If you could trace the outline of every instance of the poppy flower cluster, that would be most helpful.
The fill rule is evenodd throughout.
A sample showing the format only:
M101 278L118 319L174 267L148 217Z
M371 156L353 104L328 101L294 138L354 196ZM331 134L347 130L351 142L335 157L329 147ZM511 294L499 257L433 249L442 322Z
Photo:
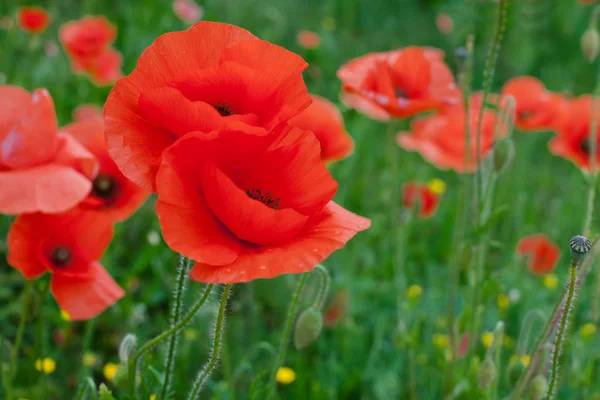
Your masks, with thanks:
M371 222L344 209L332 201L338 185L325 166L322 157L327 158L314 134L304 128L302 119L290 121L309 107L312 101L300 74L308 66L301 57L268 42L260 40L247 31L235 26L211 22L199 22L186 31L164 34L143 52L133 73L118 81L110 94L105 107L106 138L111 156L124 175L139 185L158 194L157 211L165 240L172 249L196 261L191 273L192 280L215 283L233 283L309 271L360 231L368 228ZM332 146L330 157L340 157L340 150ZM337 124L336 130L344 136L344 130Z
M60 29L59 38L71 62L71 66L74 72L88 75L94 83L101 86L112 84L122 76L121 68L123 60L121 54L111 46L116 37L116 27L103 16L86 16L79 20L67 22Z
M528 257L528 267L531 272L535 274L545 274L551 272L555 267L560 257L560 252L559 247L542 233L532 234L521 239L517 245L517 256L522 257Z
M124 177L110 159L103 137L104 126L102 118L94 117L58 129L52 98L46 89L38 89L31 93L16 86L0 86L0 186L0 214L18 215L8 234L8 263L29 279L37 278L47 272L51 274L51 290L59 306L75 320L92 318L122 297L124 292L98 261L112 238L114 222L125 219L142 204L147 194Z

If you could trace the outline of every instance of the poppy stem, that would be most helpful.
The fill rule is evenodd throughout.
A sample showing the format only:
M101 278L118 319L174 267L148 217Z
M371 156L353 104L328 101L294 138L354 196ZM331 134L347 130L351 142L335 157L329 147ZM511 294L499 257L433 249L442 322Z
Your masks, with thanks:
M556 383L560 377L559 364L563 349L566 335L568 333L569 325L569 320L572 310L575 306L576 298L577 263L573 260L570 265L569 270L569 280L566 289L566 300L559 326L559 328L552 354L552 364L548 390L546 394L546 400L552 399L556 390Z
M23 298L21 317L12 351L8 368L6 375L5 389L7 400L13 400L13 394L12 390L13 388L12 383L15 372L19 350L23 338L25 327L25 323L29 316L29 307L30 293L34 282L28 279L25 283L22 296Z
M285 325L278 353L274 362L268 386L267 387L265 400L270 400L274 393L276 382L276 378L277 372L284 360L292 328L293 323L295 319L297 306L303 289L306 283L309 273L302 273L297 288L294 294L289 308Z
M227 284L224 289L222 294L216 322L212 348L209 360L201 370L197 376L193 384L189 395L188 396L188 400L196 400L198 397L207 379L216 365L219 359L221 350L221 346L223 339L223 332L225 324L225 314L226 308L233 284Z
M323 265L320 264L315 267L315 271L318 271L320 275L320 283L316 298L314 303L313 308L320 310L322 310L327 299L331 282L331 278L327 270Z
M171 308L170 319L170 324L171 328L177 324L180 320L183 312L184 300L184 296L189 276L189 272L192 262L184 256L180 254L180 258L177 273L176 282L173 295L174 300ZM159 399L166 399L172 383L172 378L176 355L176 353L179 337L179 333L174 333L169 339L167 347L164 371L164 381L160 392Z
M202 295L192 306L179 322L170 328L144 344L129 360L128 365L128 379L130 386L131 393L135 396L137 392L135 376L138 362L141 357L152 348L159 343L184 328L196 314L204 304L208 298L214 286L213 284L206 285L206 287Z

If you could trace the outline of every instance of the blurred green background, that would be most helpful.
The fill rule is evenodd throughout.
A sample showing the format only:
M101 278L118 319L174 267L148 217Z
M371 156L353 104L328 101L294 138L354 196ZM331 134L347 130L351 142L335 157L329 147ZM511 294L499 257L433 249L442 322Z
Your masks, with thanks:
M333 277L332 293L342 290L349 292L349 312L334 328L325 328L319 341L298 352L291 345L285 364L297 372L296 382L278 388L281 399L440 399L446 365L445 348L434 345L433 336L449 332L445 323L448 283L447 265L454 251L452 243L460 184L456 173L436 170L416 154L400 151L401 181L389 180L387 127L340 105L348 130L357 144L353 156L330 167L340 186L336 201L354 212L372 218L372 225L324 263ZM480 88L482 70L495 21L496 1L451 0L447 1L369 0L200 0L205 19L238 25L263 38L302 55L311 65L304 78L310 91L337 102L340 86L335 71L350 59L368 52L389 50L409 45L435 46L445 50L447 63L455 70L454 50L464 44L468 33L476 33L474 89ZM495 207L506 205L508 210L490 233L495 244L485 262L483 329L491 332L499 319L504 321L509 338L499 373L501 394L509 394L508 364L526 314L535 308L549 313L565 279L569 237L580 233L585 214L586 180L571 163L550 154L546 147L552 133L518 134L514 136L517 152L514 162L498 183ZM96 382L106 382L118 397L120 390L105 378L102 369L107 362L118 362L117 347L124 334L134 332L142 342L165 329L177 257L163 242L151 244L160 231L152 199L128 221L117 226L117 234L102 261L118 282L128 290L127 296L97 318L93 332L85 324L63 321L51 297L42 304L38 297L26 334L16 387L21 396L31 399L68 399L74 394L85 333L92 333L90 348L98 359L90 371ZM0 0L0 16L14 19L19 5L39 5L49 10L53 19L49 28L37 39L17 28L0 29L0 82L28 88L46 87L53 97L61 126L71 121L73 108L84 103L103 104L111 88L99 88L71 72L66 55L56 40L60 24L90 14L103 14L119 28L115 46L124 56L124 73L131 72L140 53L160 34L188 27L174 15L171 1L64 0L39 1ZM523 0L512 3L506 37L498 61L495 90L513 76L528 74L540 78L550 90L575 94L589 93L595 88L598 65L586 63L578 45L593 8L570 0ZM288 276L236 286L231 302L222 363L205 391L206 399L262 398L260 388L266 381L273 350L277 346L297 276ZM435 217L415 222L407 242L408 285L417 284L424 288L421 296L413 299L407 316L410 339L396 340L396 295L393 283L393 243L390 228L391 186L410 180L426 180L441 178L448 186ZM560 399L595 399L599 397L600 335L582 338L579 327L593 321L595 270L582 287L564 363ZM182 337L175 382L176 398L183 398L195 373L206 360L216 300L212 300ZM545 287L542 278L533 276L513 252L520 237L542 231L561 246L564 254L555 272L561 282L555 289ZM11 218L0 217L0 333L13 339L20 313L22 277L5 263L6 238ZM319 33L323 42L317 50L306 50L297 45L296 34L303 29ZM455 398L481 399L472 375L455 376L454 386L464 381L466 389ZM43 355L56 360L56 371L47 376L35 370L35 360ZM446 36L436 29L435 19L445 13L453 19L453 32ZM457 313L463 309L468 284L463 270ZM316 280L310 279L301 309L312 302ZM44 54L44 44L50 40L60 47L55 58ZM156 348L148 362L158 370L162 364L162 352ZM498 309L497 296L512 294L510 307ZM204 285L192 281L187 297L196 297ZM483 357L485 350L478 337L478 356ZM598 218L593 219L592 231L598 230Z

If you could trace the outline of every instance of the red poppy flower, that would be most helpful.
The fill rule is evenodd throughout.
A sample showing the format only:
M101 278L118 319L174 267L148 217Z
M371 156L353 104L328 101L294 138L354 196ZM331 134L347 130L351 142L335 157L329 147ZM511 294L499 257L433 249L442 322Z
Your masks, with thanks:
M19 271L28 279L34 279L47 272L52 273L51 290L60 308L68 312L73 320L90 319L102 312L124 295L123 291L110 276L98 260L113 236L112 223L104 218L102 214L75 209L67 213L51 215L38 213L19 216L12 226L8 236L8 263Z
M96 117L72 123L62 128L61 131L68 133L89 150L97 159L99 163L99 169L98 174L92 182L92 189L87 199L79 206L81 207L99 210L109 219L116 221L121 221L126 219L141 206L147 197L148 193L127 179L121 172L109 156L104 137L104 122L102 118Z
M535 78L526 76L511 79L505 84L502 93L503 96L509 95L513 96L516 102L515 115L515 126L522 131L550 130L556 126L558 116L562 113L563 108L566 104L566 100L561 96L546 90L542 82Z
M155 189L155 177L163 150L187 133L197 131L209 132L231 123L253 126L265 133L303 111L311 102L301 75L307 65L302 58L282 48L258 39L250 33L236 26L212 22L199 22L186 31L168 33L160 37L142 54L134 71L128 76L118 81L110 94L105 107L106 133L110 154L126 176L139 185L149 190Z
M413 47L408 47L404 49L381 53L371 53L351 61L338 70L338 78L342 81L344 94L341 99L350 107L355 108L372 118L380 120L388 120L392 117L409 117L430 110L440 109L445 106L458 104L460 100L460 91L456 86L451 72L443 61L443 52L436 49Z
M443 113L414 120L411 125L411 132L402 132L398 134L397 140L398 145L408 151L417 151L429 162L440 169L452 169L458 172L472 172L477 168L476 161L476 145L475 136L478 126L477 122L482 100L481 93L476 93L471 97L470 106L470 129L472 136L469 164L465 166L465 159L466 145L465 134L466 114L463 106L454 107ZM496 113L490 110L486 110L483 115L481 138L481 153L484 158L491 147L494 140L496 119Z
M544 234L538 233L522 238L517 245L517 255L520 257L528 256L528 266L531 272L538 274L544 274L553 270L560 256L560 251L557 245L548 239Z
M354 145L352 137L345 130L343 118L336 106L328 100L316 95L311 95L313 102L309 107L296 117L290 119L289 124L314 133L321 145L321 158L325 161L334 161L344 159L352 153Z
M318 48L321 42L321 38L317 33L310 31L302 30L297 35L297 41L300 46L306 49L314 49Z
M346 314L348 310L349 302L349 294L346 290L342 290L337 292L333 295L333 298L324 314L323 318L323 322L325 326L332 327L336 325Z
M204 14L204 9L200 6L193 0L173 0L173 10L174 12L180 20L188 24L192 24L201 20Z
M116 28L104 16L86 16L79 20L66 23L60 29L59 38L71 60L72 66L75 72L84 72L90 67L95 59L104 52L107 47L113 42L116 36Z
M30 33L41 33L46 29L50 22L50 17L47 11L40 7L20 7L18 11L18 22L21 28L26 31Z
M86 70L95 84L99 86L103 86L113 84L124 75L123 74L121 69L123 61L121 54L116 50L112 48L107 48L91 61Z
M557 124L556 131L557 135L549 141L549 148L552 153L558 156L569 160L576 164L580 169L586 172L590 172L590 158L591 150L589 142L590 126L591 96L585 95L568 101L561 118ZM597 146L597 165L596 170L600 170L600 143ZM596 119L600 128L600 113L597 112ZM600 139L600 130L597 134L597 139Z
M454 26L454 23L452 18L450 15L443 13L437 15L435 20L436 26L440 32L441 33L447 36L452 34Z
M57 125L53 102L48 92L44 89L37 89L32 94L21 88L6 85L0 87L0 189L0 214L16 214L38 212L56 213L65 211L73 207L87 196L91 189L91 180L96 175L97 163L92 154L66 133L58 133Z
M427 218L433 216L437 210L440 199L440 195L432 191L427 184L418 182L406 182L402 188L402 203L404 208L411 209L418 204L419 207L418 212L419 218Z
M102 118L102 110L99 106L92 104L84 104L75 108L73 112L73 119L76 121L80 121L97 118Z
M165 240L172 249L196 261L190 277L201 282L226 283L244 282L260 278L271 278L284 274L310 271L334 251L342 247L359 231L369 227L370 221L351 213L331 201L337 189L337 185L320 159L319 143L312 133L285 126L267 136L237 130L223 129L206 134L199 132L189 133L165 151L157 177L158 200L157 211Z

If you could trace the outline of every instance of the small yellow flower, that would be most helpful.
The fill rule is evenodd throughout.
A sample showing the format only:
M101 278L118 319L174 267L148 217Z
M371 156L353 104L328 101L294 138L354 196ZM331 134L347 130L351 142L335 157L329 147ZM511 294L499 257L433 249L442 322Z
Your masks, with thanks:
M428 186L429 190L435 194L439 195L444 193L446 190L446 184L445 182L441 180L436 178L437 179L433 179L428 182Z
M86 352L85 352L82 358L82 361L84 365L88 367L92 367L96 365L97 359L96 355L92 352L88 351Z
M523 366L528 367L531 361L531 357L528 355L512 355L510 358L509 363L510 365L514 365L516 363L520 361Z
M407 291L407 296L412 299L416 298L421 296L423 292L423 288L419 285L415 284L409 287Z
M559 282L559 280L557 276L553 273L548 273L550 274L546 274L543 278L543 283L546 288L550 289L554 289L558 286Z
M103 373L106 379L112 381L119 367L119 365L115 363L109 362L103 367Z
M449 339L447 335L437 333L433 335L433 342L436 347L441 348L446 348L449 344Z
M510 305L510 300L508 296L503 294L499 294L497 298L497 303L498 307L502 310L507 310Z
M42 359L37 359L35 363L35 368L39 371L44 373L45 374L50 374L54 372L56 368L56 363L53 359L49 358L44 358Z
M157 399L157 395L155 394L153 394L151 395L149 400L155 400Z
M326 30L331 31L335 30L336 24L336 23L335 19L329 16L326 16L322 21L322 27Z
M296 377L296 375L295 371L288 367L280 367L277 372L276 374L276 378L277 382L283 385L291 384L291 383L295 381Z
M488 331L489 332L484 332L481 336L481 341L483 345L486 349L490 348L493 344L494 342L494 337L493 333Z
M197 330L190 328L188 328L184 330L183 335L185 340L192 341L196 340L198 337L198 331L195 331Z
M597 332L597 328L595 324L591 323L587 323L581 327L580 332L581 336L585 338L588 338L592 336Z
M66 311L61 309L60 311L60 315L63 320L66 321L71 321L71 317L69 313Z

